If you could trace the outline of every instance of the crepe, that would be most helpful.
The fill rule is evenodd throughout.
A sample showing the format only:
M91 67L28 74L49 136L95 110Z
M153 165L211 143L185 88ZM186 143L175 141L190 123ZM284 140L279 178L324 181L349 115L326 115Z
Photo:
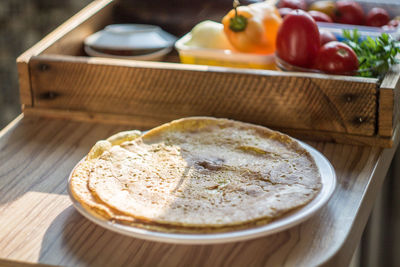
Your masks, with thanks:
M283 134L263 127L231 120L205 117L192 117L171 122L156 128L142 135L137 132L126 132L97 143L91 151L85 161L81 162L72 174L70 188L73 195L86 209L100 217L151 229L182 232L191 231L223 231L255 225L264 224L308 203L317 195L321 187L321 178L317 167L311 155L293 139Z

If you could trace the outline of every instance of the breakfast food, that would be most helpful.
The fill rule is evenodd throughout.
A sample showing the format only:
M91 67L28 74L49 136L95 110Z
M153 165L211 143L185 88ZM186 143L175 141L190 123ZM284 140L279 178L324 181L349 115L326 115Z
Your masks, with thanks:
M317 167L312 157L298 142L285 135L260 126L230 120L205 117L192 117L174 121L153 129L143 135L136 131L121 133L106 140L100 141L92 148L85 160L78 165L72 174L70 182L72 196L90 212L102 218L153 230L173 232L204 232L225 231L263 224L280 217L289 212L305 205L317 195L321 187L321 178Z

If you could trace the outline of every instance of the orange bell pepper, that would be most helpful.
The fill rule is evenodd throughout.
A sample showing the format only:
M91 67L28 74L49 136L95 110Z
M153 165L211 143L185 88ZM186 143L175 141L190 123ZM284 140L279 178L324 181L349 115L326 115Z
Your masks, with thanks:
M251 4L247 6L238 6L240 1L234 0L234 8L222 19L222 23L224 26L224 31L228 39L234 48L241 52L265 54L273 53L275 50L275 45L277 33L282 21L282 19L274 3L267 1Z

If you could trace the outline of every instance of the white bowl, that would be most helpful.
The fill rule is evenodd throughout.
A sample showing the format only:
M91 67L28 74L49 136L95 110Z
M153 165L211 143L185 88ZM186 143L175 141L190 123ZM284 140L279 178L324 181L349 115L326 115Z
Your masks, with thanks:
M173 46L177 38L174 36L164 31L159 27L154 25L140 24L113 24L107 26L102 30L91 35L84 40L85 47L86 45L93 49L122 50L134 50L155 51L171 47Z
M152 53L134 56L126 56L110 54L103 53L99 51L97 51L93 49L89 46L85 46L84 49L86 53L90 56L99 57L111 58L122 59L141 60L148 61L156 61L160 60L167 54L172 50L172 47L168 47L157 51Z

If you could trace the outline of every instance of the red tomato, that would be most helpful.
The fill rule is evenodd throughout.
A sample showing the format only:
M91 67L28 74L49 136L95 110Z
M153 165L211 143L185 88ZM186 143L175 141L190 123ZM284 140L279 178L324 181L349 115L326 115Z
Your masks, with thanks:
M345 24L360 25L364 25L365 21L365 15L361 5L354 1L348 0L341 0L336 2L336 9L334 19L335 22Z
M332 41L322 46L319 51L315 62L314 67L315 68L322 71L326 73L334 74L351 75L358 70L358 59L354 51L347 45L343 43L336 41Z
M305 0L281 0L278 5L278 8L284 8L299 9L306 10L307 6Z
M305 11L297 9L286 15L278 31L276 45L276 52L278 57L287 62L293 65L303 67L307 67L311 66L318 52L320 45L318 26L312 17Z
M321 46L329 42L333 41L337 41L337 39L333 33L329 31L320 29L319 31L320 33L320 42Z
M387 24L390 20L389 14L388 13L385 9L377 7L373 8L368 12L366 19L366 25L370 26L379 27L380 27Z
M292 11L294 10L290 8L279 8L278 11L282 18L283 18Z
M313 10L311 10L307 12L312 16L315 21L323 22L327 22L331 23L333 22L331 18L326 14L322 12Z

